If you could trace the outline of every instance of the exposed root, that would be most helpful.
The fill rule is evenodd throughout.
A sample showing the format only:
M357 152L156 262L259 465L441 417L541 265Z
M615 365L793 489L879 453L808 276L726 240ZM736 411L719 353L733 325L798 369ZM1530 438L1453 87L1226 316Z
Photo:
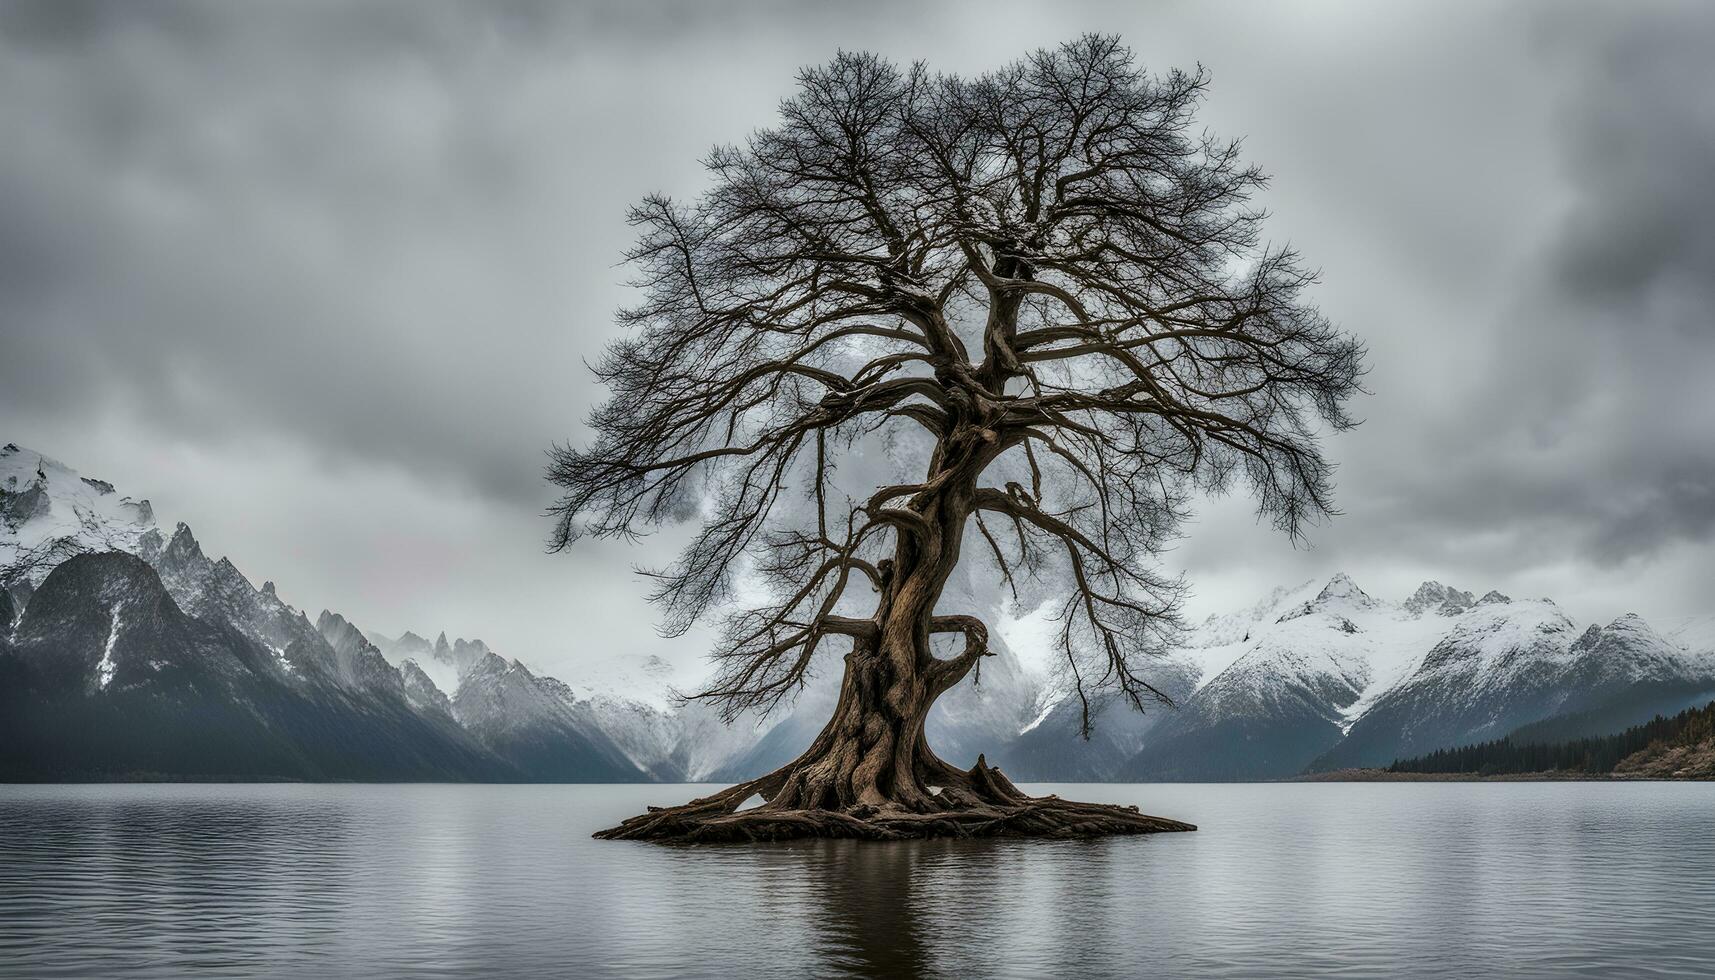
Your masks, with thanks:
M999 771L980 760L968 773L948 766L937 775L946 783L921 811L896 804L860 804L839 809L802 808L778 805L772 800L752 809L737 809L754 794L770 798L788 780L788 768L680 806L655 808L593 836L603 839L696 843L773 841L800 838L839 838L891 840L920 838L1009 837L1077 838L1196 830L1195 825L1140 813L1137 808L1062 800L1056 796L1031 797L1021 792Z

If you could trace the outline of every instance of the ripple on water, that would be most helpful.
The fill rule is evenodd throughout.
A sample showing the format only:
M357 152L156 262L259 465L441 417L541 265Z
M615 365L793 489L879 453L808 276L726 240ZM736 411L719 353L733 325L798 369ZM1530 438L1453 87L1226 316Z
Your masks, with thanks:
M0 787L0 974L20 976L542 976L625 977L867 975L964 977L1117 976L1707 976L1715 956L1715 784L1421 783L1051 787L1067 796L1126 803L1200 824L1199 833L1081 842L806 842L758 847L680 848L592 841L588 834L644 806L691 797L698 788L654 786L453 786L157 785Z

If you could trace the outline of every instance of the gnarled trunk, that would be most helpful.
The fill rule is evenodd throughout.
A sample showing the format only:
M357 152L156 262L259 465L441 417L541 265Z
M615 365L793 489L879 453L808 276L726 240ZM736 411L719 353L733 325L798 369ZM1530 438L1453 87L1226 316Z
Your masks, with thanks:
M600 838L690 842L737 842L812 837L836 837L885 840L924 837L1021 836L1074 837L1195 830L1190 824L1140 813L1137 808L1076 802L1025 794L980 755L971 769L962 770L938 758L924 738L924 720L941 687L895 673L879 648L860 645L849 654L840 697L832 718L804 754L776 771L680 806L655 809L595 835ZM754 795L765 800L759 807L738 809Z
M657 808L596 835L601 838L700 841L777 839L808 836L876 838L1003 835L1080 836L1196 829L1191 825L1141 814L1137 809L1028 797L980 756L968 771L944 762L929 748L924 725L936 698L963 679L986 652L986 630L971 616L935 617L934 608L957 562L964 525L974 507L974 477L997 451L980 435L961 442L976 449L927 483L937 489L913 497L914 532L901 534L892 561L883 562L878 607L868 622L855 627L837 704L828 723L804 754L772 773L676 808ZM936 658L930 640L935 632L962 632L966 638L965 652L951 658ZM744 802L757 794L765 800L761 806L739 811Z

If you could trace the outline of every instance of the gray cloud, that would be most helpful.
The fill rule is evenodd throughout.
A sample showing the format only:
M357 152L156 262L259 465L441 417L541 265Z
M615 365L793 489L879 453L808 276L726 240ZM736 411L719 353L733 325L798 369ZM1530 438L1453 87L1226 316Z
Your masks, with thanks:
M1241 601L1273 583L1345 568L1378 591L1403 590L1425 575L1584 602L1590 614L1707 610L1695 584L1715 572L1715 447L1703 431L1715 412L1715 214L1705 183L1715 168L1715 14L1690 3L1608 13L1590 6L1134 4L808 5L755 4L0 3L0 374L2 433L147 495L296 602L333 604L373 628L460 628L547 663L578 661L570 634L603 648L655 648L636 585L617 570L656 559L664 544L543 559L541 452L551 441L576 437L595 392L582 366L612 335L611 310L623 301L624 205L650 190L694 195L705 149L768 123L796 68L845 46L972 72L1084 29L1120 31L1152 67L1206 63L1215 75L1206 117L1273 172L1274 230L1325 270L1319 301L1374 351L1365 427L1334 442L1345 513L1299 552L1255 524L1242 500L1212 501L1171 561L1199 584L1198 612Z
M1705 94L1715 85L1715 13L1704 8L1666 19L1605 17L1570 26L1554 7L1543 14L1542 68L1558 82L1552 102L1554 170L1539 175L1546 195L1561 198L1556 214L1518 267L1519 281L1497 314L1445 332L1483 352L1461 394L1418 409L1431 428L1425 444L1415 429L1371 434L1406 449L1424 444L1437 449L1420 466L1396 465L1384 476L1354 455L1350 466L1376 482L1374 492L1394 496L1401 520L1418 520L1424 536L1456 540L1482 533L1494 537L1490 568L1509 571L1552 554L1606 567L1639 561L1688 542L1705 543L1715 534L1715 448L1704 435L1715 412L1715 393L1708 381L1715 358L1715 203L1707 191L1708 174L1715 171L1715 112Z

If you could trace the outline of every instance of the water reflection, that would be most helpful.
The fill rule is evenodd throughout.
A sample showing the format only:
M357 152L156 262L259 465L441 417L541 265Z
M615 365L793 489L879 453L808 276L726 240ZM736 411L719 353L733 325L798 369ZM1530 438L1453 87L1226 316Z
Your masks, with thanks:
M814 857L797 870L808 880L806 918L822 930L825 948L843 951L838 966L859 975L918 976L926 973L933 930L923 920L922 902L916 891L918 880L914 870L927 851L948 845L913 841L878 848L864 847L861 842L837 841L816 844ZM966 893L971 900L980 900L979 896Z
M642 807L697 792L677 787L235 786L0 787L0 975L17 976L716 976L1230 976L1705 975L1715 944L1704 917L1715 904L1715 785L1086 786L1066 792L1196 819L1198 834L1080 842L805 842L695 849L589 840L588 833Z

